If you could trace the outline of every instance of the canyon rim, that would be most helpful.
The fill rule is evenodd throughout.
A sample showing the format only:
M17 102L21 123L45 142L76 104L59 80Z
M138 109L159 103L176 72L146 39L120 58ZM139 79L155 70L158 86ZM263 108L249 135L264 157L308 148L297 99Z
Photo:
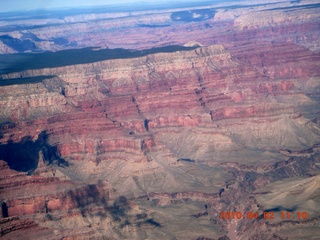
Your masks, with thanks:
M53 9L1 12L0 18L0 226L2 239L216 239L222 240L258 239L320 239L320 4L314 0L274 1L255 0L251 1L156 2L132 3Z

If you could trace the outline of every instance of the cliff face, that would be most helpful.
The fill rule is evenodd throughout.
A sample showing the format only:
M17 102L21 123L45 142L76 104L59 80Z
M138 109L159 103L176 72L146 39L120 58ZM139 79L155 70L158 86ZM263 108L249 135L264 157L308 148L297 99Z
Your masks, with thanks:
M118 151L137 154L143 159L144 149L148 150L159 140L181 157L186 157L183 153L196 160L222 160L227 156L219 157L227 149L240 149L244 144L253 148L266 148L270 151L277 151L281 148L296 149L310 147L319 140L318 133L313 130L315 123L311 121L318 109L317 92L319 74L318 67L319 56L303 47L294 47L290 44L272 45L261 45L255 54L245 51L232 53L220 45L198 48L194 50L172 53L160 53L138 58L121 60L110 60L96 63L35 70L3 75L3 78L30 77L48 75L57 75L38 84L16 85L2 87L2 111L3 122L14 122L14 127L6 127L8 123L4 124L3 142L13 140L18 141L25 136L31 136L34 140L41 131L46 130L50 135L50 143L57 145L62 158L82 158L78 151L91 155L91 159L97 158L97 155L106 153L107 149L116 151L121 146ZM201 139L210 144L208 149L202 149ZM84 141L74 140L73 133L83 137ZM178 141L188 141L182 149ZM195 136L201 141L196 148ZM300 142L302 136L299 132L303 133L304 143ZM176 127L175 132L171 131L171 127ZM13 134L17 128L20 133ZM33 125L37 125L36 132ZM198 131L200 127L204 130Z
M42 165L38 167L37 171L31 176L9 169L6 163L1 161L1 168L0 191L2 199L1 223L1 229L0 236L4 239L18 239L22 238L31 239L36 236L42 239L85 239L92 238L99 239L103 236L110 238L115 234L112 228L115 227L123 228L129 220L135 224L148 225L146 222L148 215L138 209L136 205L129 201L123 196L119 196L109 185L106 181L99 181L94 183L88 184L82 182L72 181L65 173L65 169L59 170ZM109 227L111 222L114 227ZM96 228L104 229L98 231Z
M218 10L213 18L202 21L182 22L160 28L170 41L183 44L191 40L198 41L203 45L194 49L167 53L155 53L140 57L110 60L51 68L33 69L1 75L0 99L1 113L0 157L9 164L2 163L0 200L2 204L1 233L6 240L25 233L30 239L36 231L38 239L46 239L53 233L61 238L84 239L83 234L95 239L104 239L105 235L113 239L179 238L184 239L218 238L241 239L270 239L292 237L293 228L304 236L318 236L319 219L316 214L319 209L319 146L320 141L319 112L320 58L319 51L319 14L316 6L284 5L270 5ZM257 212L257 219L220 219L220 212ZM281 211L308 213L307 219L281 219ZM123 44L130 38L135 39L137 34L154 33L155 29L143 26L140 31L130 30ZM153 19L145 18L148 24L165 23L159 14ZM278 218L266 220L263 216L264 211L274 211ZM109 24L128 24L129 20L122 21L114 19ZM159 46L168 40L157 40L153 46ZM141 40L134 48L149 45ZM67 21L78 21L75 16ZM62 34L60 28L51 27ZM291 202L291 196L295 196L297 200ZM310 235L304 235L312 227ZM20 172L28 172L30 176Z
M318 2L313 0L301 2L257 1L237 4L233 2L221 3L209 3L205 6L194 6L198 4L191 4L182 8L173 4L153 7L154 10L146 10L144 6L140 11L133 11L129 9L125 12L126 6L113 13L109 7L99 9L97 14L93 8L90 13L64 11L49 14L46 19L42 16L49 13L39 13L32 17L25 17L15 16L8 21L2 21L1 26L0 47L1 53L36 51L56 51L66 49L89 47L139 49L145 49L176 44L181 45L194 41L204 45L211 45L215 43L237 43L242 35L246 41L258 36L263 37L263 41L270 42L296 42L313 50L319 50L318 34ZM297 37L297 30L302 34Z

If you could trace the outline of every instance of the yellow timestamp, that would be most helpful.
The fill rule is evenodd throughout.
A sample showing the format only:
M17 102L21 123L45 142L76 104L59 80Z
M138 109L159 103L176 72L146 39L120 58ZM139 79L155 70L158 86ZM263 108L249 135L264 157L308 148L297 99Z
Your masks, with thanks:
M237 212L220 212L220 219L228 220L239 219L256 219L260 218L265 219L275 219L276 215L279 214L282 219L308 219L310 215L306 212L302 212L298 211L294 212L284 211L280 212L266 211L261 214L257 212L251 212L243 213L239 211Z

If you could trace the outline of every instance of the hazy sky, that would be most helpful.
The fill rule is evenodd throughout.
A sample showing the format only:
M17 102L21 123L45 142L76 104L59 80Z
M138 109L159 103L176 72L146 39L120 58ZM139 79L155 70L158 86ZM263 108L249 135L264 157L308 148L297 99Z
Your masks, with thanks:
M78 7L89 6L106 5L119 3L123 3L146 2L164 2L170 0L112 0L0 0L0 12L15 11L27 10L44 9L56 8L67 7ZM189 2L193 0L184 0L172 1L169 2Z

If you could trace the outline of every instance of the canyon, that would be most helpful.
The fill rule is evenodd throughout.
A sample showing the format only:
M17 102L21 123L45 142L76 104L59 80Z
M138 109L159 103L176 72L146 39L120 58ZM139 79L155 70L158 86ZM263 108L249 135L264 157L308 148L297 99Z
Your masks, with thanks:
M194 4L176 7L171 6L155 9L97 11L72 13L65 11L46 16L13 16L9 22L0 14L0 136L0 165L1 239L231 239L317 239L320 235L320 59L319 4L315 1L298 1L284 2L259 0L251 2L237 2ZM242 213L243 217L220 217L231 212Z

